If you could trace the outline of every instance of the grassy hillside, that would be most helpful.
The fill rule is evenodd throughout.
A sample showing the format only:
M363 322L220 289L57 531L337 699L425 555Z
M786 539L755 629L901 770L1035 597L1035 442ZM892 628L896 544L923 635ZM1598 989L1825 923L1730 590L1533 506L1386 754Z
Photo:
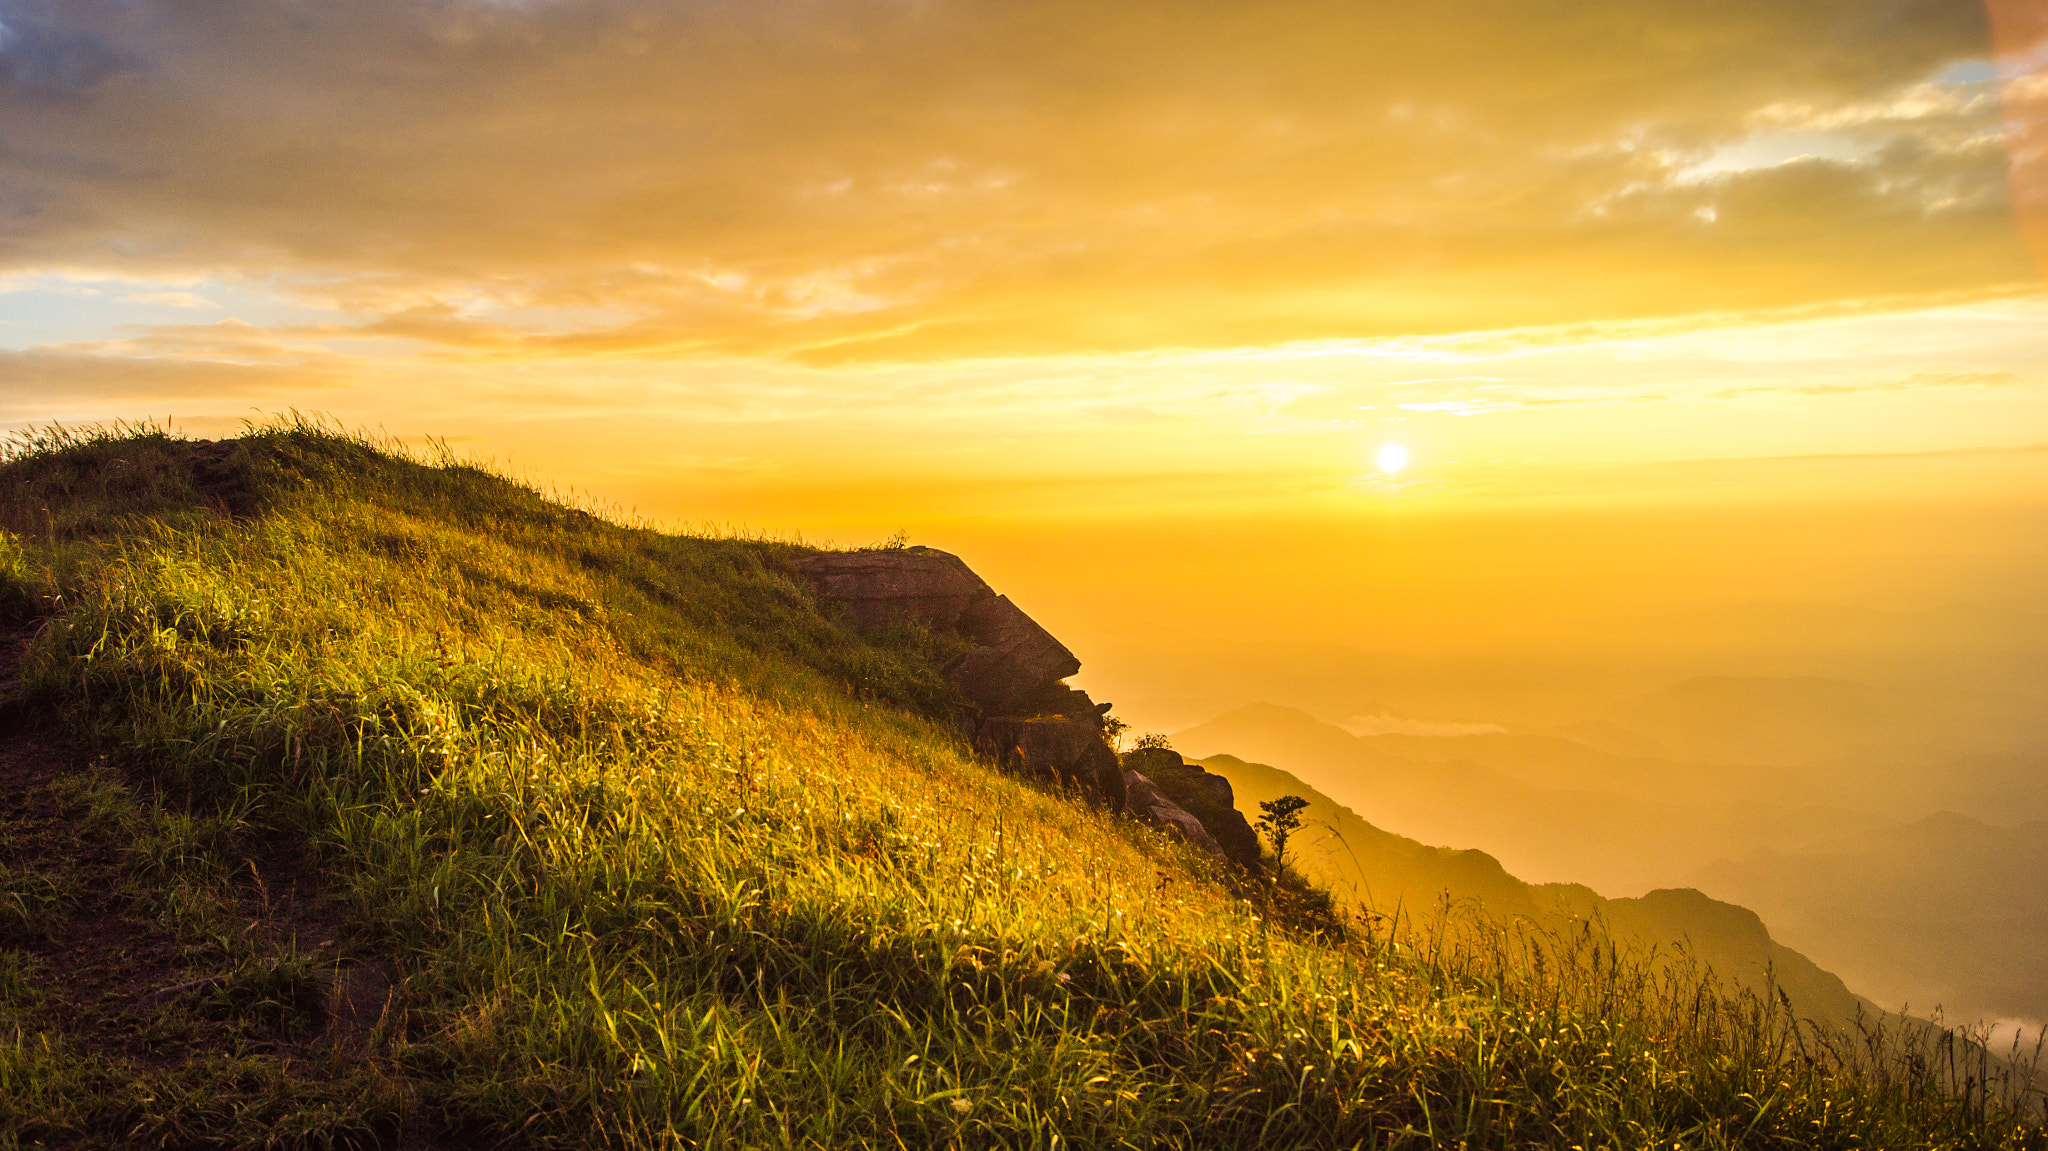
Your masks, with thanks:
M0 471L0 598L19 653L0 742L0 1146L116 1146L2045 1147L2042 1131L1936 1065L1847 1074L1765 1005L1658 976L1620 956L1525 939L1458 953L1394 945L1362 931L1338 942L1297 937L1216 881L1202 858L1130 822L987 770L950 734L957 703L935 671L947 642L915 631L864 637L821 611L784 569L790 544L681 537L614 525L469 467L413 462L316 428L286 425L223 444L188 444L153 433L47 437L21 444Z

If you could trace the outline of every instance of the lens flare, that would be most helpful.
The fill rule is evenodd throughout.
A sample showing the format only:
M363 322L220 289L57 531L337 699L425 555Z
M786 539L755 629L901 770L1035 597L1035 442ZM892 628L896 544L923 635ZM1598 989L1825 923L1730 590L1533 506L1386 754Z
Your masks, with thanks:
M1390 444L1381 448L1377 455L1377 463L1381 470L1390 474L1397 473L1407 465L1409 458L1407 450L1399 445Z
M1987 0L1998 77L2015 215L2021 232L2044 271L2048 274L2048 4L2040 0Z

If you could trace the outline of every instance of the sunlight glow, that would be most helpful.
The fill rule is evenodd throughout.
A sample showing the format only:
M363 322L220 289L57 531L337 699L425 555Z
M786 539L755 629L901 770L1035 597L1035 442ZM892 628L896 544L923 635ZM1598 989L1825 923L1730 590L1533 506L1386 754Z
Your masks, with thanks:
M1407 465L1409 458L1407 450L1399 445L1390 444L1381 448L1377 455L1377 463L1381 470L1389 474L1397 473Z

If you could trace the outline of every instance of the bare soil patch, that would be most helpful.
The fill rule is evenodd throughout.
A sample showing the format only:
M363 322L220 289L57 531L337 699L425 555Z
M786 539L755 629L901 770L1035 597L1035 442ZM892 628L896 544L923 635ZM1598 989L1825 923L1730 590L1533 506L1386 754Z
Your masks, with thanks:
M394 973L377 955L350 940L347 912L304 847L166 804L144 772L121 769L68 736L21 698L18 671L32 629L0 633L0 1040L12 1032L56 1054L41 1072L50 1081L43 1113L11 1114L0 1101L0 1135L44 1146L446 1146L389 1059L383 1039L393 1031Z

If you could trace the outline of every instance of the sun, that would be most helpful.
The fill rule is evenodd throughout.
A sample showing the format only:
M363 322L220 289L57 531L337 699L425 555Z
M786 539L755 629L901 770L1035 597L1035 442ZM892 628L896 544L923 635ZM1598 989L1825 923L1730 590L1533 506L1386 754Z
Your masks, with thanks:
M1382 471L1391 474L1399 472L1407 465L1409 458L1407 450L1400 445L1388 444L1380 449L1377 455L1377 463Z

